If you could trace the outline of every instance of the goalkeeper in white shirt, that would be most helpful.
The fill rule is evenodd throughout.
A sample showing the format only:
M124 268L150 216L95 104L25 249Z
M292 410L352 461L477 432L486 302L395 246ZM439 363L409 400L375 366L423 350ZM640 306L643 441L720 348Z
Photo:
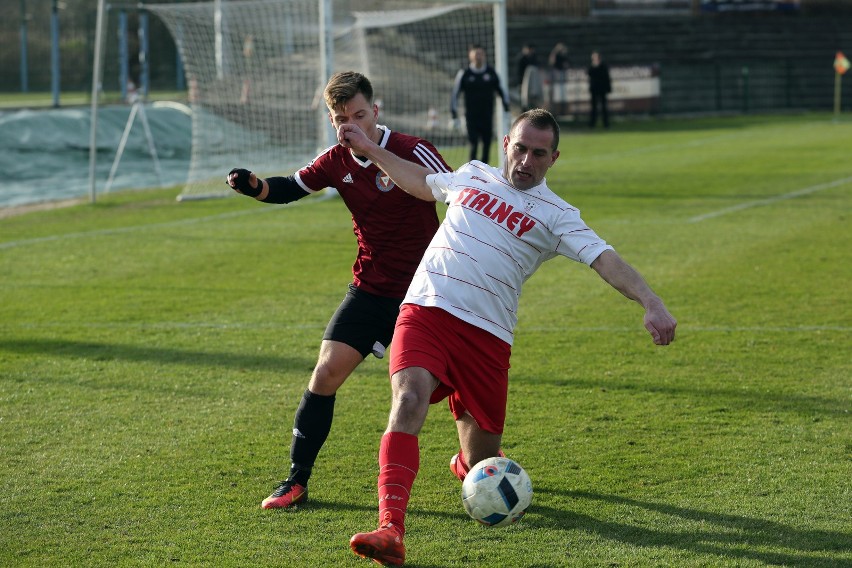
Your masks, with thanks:
M499 454L506 410L509 362L521 286L544 261L559 255L589 265L611 286L644 308L644 324L656 345L667 345L674 340L676 321L642 276L581 220L580 213L546 186L545 174L558 158L559 126L551 113L535 108L517 117L502 144L506 157L503 171L473 160L452 173L436 173L403 160L375 144L354 124L342 124L338 130L339 143L372 160L400 187L426 201L444 201L448 206L445 219L426 251L410 285L397 319L390 365L393 399L387 428L382 438L379 455L379 529L351 537L350 546L356 554L393 567L404 563L404 520L411 489L419 468L418 437L430 405L446 398L456 422L461 450L451 459L451 471L463 481L470 465Z

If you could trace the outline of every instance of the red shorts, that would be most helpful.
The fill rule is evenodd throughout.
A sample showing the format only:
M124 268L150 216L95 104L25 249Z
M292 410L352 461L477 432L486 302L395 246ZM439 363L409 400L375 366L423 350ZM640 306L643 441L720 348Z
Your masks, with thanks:
M506 414L510 345L492 334L470 324L439 308L404 303L397 320L391 348L390 375L408 367L423 367L441 382L429 398L432 404L447 398L452 415L459 420L467 411L484 431L502 435Z

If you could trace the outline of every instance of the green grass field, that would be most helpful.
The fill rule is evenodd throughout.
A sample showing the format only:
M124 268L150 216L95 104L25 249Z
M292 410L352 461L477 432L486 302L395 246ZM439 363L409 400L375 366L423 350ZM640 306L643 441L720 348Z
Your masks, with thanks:
M445 404L433 406L420 439L421 463L407 522L408 567L852 566L852 291L852 123L834 123L828 113L791 116L656 121L621 125L604 134L567 128L549 185L583 212L584 219L645 275L679 320L678 340L668 348L655 347L642 326L641 310L609 287L587 268L560 258L546 264L525 288L513 357L504 448L528 470L536 490L524 521L507 529L485 529L466 517L447 461L457 450L454 425ZM292 511L263 511L258 504L286 472L293 413L306 385L324 326L345 292L356 245L342 201L309 199L288 207L266 206L245 198L175 203L177 189L110 194L91 204L0 218L0 566L370 566L347 550L350 535L376 527L377 449L390 406L386 362L369 358L338 393L334 429L315 469L309 504Z

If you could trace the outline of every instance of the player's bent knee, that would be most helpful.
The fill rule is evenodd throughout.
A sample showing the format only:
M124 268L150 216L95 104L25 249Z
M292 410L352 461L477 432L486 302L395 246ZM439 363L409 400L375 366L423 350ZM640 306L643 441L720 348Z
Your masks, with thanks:
M389 420L389 430L406 432L415 435L417 435L422 427L428 412L429 402L428 396L423 396L416 391L405 389L398 389L394 391L392 405Z
M312 374L308 387L311 392L322 395L329 396L335 394L348 377L349 373L338 371L327 365L318 365Z
M428 408L429 400L429 396L423 396L415 390L409 389L396 389L393 395L393 406L404 412L412 412Z

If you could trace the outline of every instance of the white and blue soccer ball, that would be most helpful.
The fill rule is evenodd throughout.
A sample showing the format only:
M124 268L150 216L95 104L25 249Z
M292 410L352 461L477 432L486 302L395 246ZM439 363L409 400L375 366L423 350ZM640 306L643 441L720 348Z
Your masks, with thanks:
M511 524L521 519L532 501L533 489L529 474L516 462L506 457L492 457L481 461L471 468L462 485L462 500L464 508L468 515L481 524L491 527L499 527Z

